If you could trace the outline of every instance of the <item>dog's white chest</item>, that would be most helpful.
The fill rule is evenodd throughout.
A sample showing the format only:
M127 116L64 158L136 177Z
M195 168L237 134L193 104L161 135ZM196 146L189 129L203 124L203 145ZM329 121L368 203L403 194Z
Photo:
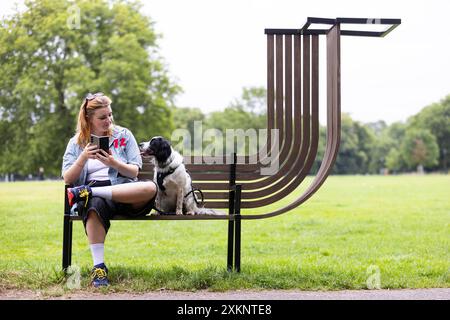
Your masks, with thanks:
M177 183L177 181L171 177L168 176L164 178L163 181L162 186L163 184L164 191L162 191L165 196L170 198L175 197L177 196L178 190L180 187L179 183Z

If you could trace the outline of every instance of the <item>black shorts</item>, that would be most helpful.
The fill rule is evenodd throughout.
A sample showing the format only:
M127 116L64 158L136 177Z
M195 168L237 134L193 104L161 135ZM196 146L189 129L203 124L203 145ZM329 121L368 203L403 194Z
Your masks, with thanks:
M79 215L82 216L83 223L86 231L86 225L88 216L88 212L93 211L97 213L99 218L107 233L110 227L110 220L116 215L123 215L133 217L144 216L150 213L154 206L156 195L142 208L138 209L133 208L132 204L128 204L116 202L99 197L94 196L89 199L85 208L85 201L78 202L77 206L79 210ZM91 187L110 186L111 184L109 180L107 181L96 181Z

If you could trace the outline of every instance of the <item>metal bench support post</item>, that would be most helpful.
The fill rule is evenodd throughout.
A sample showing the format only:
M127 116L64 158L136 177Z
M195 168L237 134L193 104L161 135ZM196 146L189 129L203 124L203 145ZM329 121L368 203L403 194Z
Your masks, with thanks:
M64 206L64 214L63 237L63 244L62 265L63 271L66 272L68 267L71 265L72 247L72 237L73 221L70 220L70 210L67 197L67 185L64 190L64 197L65 201Z
M241 190L242 186L240 185L236 185L235 202L235 257L235 263L234 268L236 272L240 272L241 260L241 216L240 212L241 202Z
M236 172L236 168L237 156L235 152L233 155L233 161L230 165L229 189L229 210L228 215L234 215L235 209L235 194ZM228 236L227 259L227 270L232 272L233 268L233 262L234 254L233 249L234 243L234 231L235 225L233 220L229 220L228 227Z

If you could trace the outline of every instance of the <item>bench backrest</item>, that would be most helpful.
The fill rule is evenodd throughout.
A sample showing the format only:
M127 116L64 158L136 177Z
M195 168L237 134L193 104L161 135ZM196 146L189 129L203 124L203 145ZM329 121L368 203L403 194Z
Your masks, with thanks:
M300 196L289 204L272 212L260 215L245 215L245 219L258 219L277 215L288 211L300 205L313 195L324 182L329 174L336 159L340 143L341 115L340 101L341 97L340 78L340 35L355 36L384 37L402 23L400 19L332 18L309 18L301 29L266 29L267 39L267 126L268 132L265 147L268 151L266 156L261 157L257 154L246 156L239 156L230 161L231 155L224 156L219 163L211 164L215 159L204 157L199 160L194 157L185 157L186 166L192 177L195 186L203 190L207 206L211 208L229 208L230 190L231 184L242 190L240 208L256 208L271 204L284 198L295 190L310 172L317 154L319 134L319 35L326 35L326 90L327 94L326 109L327 118L325 152L318 171L312 182ZM391 25L385 31L341 30L340 24L370 24ZM261 169L278 162L277 170L271 175L263 175ZM311 29L310 26L319 24L329 25L330 29ZM146 172L141 175L150 178L153 174ZM257 163L249 163L249 159L258 159ZM151 165L147 163L144 167L151 171ZM278 129L278 134L271 132Z
M319 134L319 35L301 34L292 30L266 30L267 38L267 119L268 137L265 145L269 150L267 158L262 158L257 155L245 156L238 156L236 166L236 183L242 184L242 208L254 208L268 205L285 197L297 188L309 173L317 154ZM328 176L337 154L340 136L340 28L337 23L326 36L327 46L327 136L325 155L316 178L308 190L293 203L299 204L311 196ZM193 157L185 157L186 166L192 177L195 186L203 191L208 208L228 208L230 170L232 166L229 155L223 157L222 162L218 164L209 164L213 159L205 157L199 161ZM147 158L140 178L152 179L152 165ZM265 168L277 161L279 166L272 175L261 175L261 169ZM278 129L278 150L270 148L275 145L270 129ZM280 214L290 209L292 204L287 207L265 215ZM247 163L253 157L258 159L257 163Z

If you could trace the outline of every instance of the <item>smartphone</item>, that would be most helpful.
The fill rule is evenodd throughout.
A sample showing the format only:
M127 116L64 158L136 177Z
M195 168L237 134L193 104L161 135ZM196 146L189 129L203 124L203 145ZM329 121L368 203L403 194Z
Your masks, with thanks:
M107 136L98 136L91 134L91 144L96 145L98 148L103 150L107 152L105 153L109 153L109 137Z

